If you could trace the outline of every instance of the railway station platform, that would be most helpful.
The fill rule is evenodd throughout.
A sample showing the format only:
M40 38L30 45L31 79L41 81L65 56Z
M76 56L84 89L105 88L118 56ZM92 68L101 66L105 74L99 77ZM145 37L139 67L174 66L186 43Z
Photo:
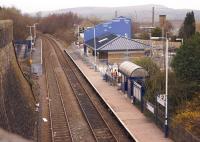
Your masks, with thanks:
M103 80L101 75L100 72L97 72L89 67L87 63L86 65L83 60L77 55L76 51L70 48L66 50L71 57L82 72L88 80L93 86L99 94L100 96L108 106L113 113L129 133L135 140L137 142L172 142L172 140L164 137L164 133L150 120L144 116L138 108L132 104L130 99L123 93L117 89L117 87L112 86Z
M32 48L31 57L32 61L31 66L31 70L32 74L34 74L38 76L42 75L42 63L43 65L42 61L43 63L42 58L42 40L40 39L36 39L36 42L34 48Z

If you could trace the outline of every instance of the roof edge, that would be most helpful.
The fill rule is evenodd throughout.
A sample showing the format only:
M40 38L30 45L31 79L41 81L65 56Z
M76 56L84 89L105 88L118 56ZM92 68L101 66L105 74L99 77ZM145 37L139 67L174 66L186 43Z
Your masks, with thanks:
M103 49L103 48L112 42L113 42L120 37L116 35L116 37L110 41L99 48L97 49L99 50ZM113 35L115 35L114 33Z

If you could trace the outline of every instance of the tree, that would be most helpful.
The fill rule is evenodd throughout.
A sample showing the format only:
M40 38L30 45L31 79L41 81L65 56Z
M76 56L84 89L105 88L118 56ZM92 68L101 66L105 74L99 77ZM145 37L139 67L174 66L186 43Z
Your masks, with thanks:
M172 62L172 66L178 77L183 80L191 81L200 82L200 34L198 33L197 33L189 39L185 41L183 46L179 49L178 49L177 53Z
M194 13L193 11L191 12L189 12L187 13L183 24L179 31L179 36L185 39L187 39L191 37L191 36L195 34L196 28Z
M150 102L154 103L155 101L155 97L157 94L158 93L163 93L164 89L164 73L161 72L159 68L151 59L146 57L147 58L142 58L135 61L135 63L141 66L142 67L148 72L149 76L149 77L145 79L145 92L146 100L147 98Z
M170 114L174 114L177 110L181 110L180 109L184 103L190 100L195 96L195 92L198 92L198 90L195 83L189 83L185 81L180 80L176 75L174 72L169 72L169 90L168 88L169 92L169 112ZM136 61L135 62L135 63L143 67L149 73L149 77L145 79L145 98L149 101L155 104L155 99L157 94L164 94L165 92L165 72L161 71L160 70L158 66L149 58L142 58Z
M82 20L82 19L77 16L78 15L71 12L67 12L69 13L60 14L56 14L50 15L46 17L40 19L39 25L39 29L44 33L53 34L60 38L61 39L65 41L69 44L73 41L75 40L74 33L74 25L76 24L80 24Z
M156 28L152 30L151 36L154 37L161 37L162 35L162 30L158 27L156 27Z
M1 8L0 11L0 20L4 20L9 19L13 20L13 31L15 41L17 39L24 39L28 36L29 32L27 27L25 26L30 25L32 24L34 19L32 18L27 15L25 15L21 14L20 10L17 9L13 7L11 8Z
M174 120L172 124L174 125L172 126L176 126L179 125L183 127L187 130L191 132L191 133L199 138L200 138L200 102L199 104L200 100L200 94L197 94L197 97L196 97L190 101L186 102L185 106L183 106L183 108L177 112L177 115L175 115Z
M165 32L171 32L174 28L171 22L167 20L166 19Z
M142 32L140 35L140 38L145 40L149 40L150 35L149 37L149 33L145 32Z

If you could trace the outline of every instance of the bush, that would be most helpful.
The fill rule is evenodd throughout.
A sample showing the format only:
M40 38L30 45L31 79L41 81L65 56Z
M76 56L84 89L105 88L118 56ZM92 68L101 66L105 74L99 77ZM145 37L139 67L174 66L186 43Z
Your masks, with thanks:
M184 42L184 45L179 49L178 49L177 53L172 62L172 66L177 76L181 79L187 81L192 81L200 83L200 46L200 34L198 33L195 35L190 39Z
M183 106L183 109L178 111L176 116L174 118L173 125L175 126L180 125L184 127L184 128L200 138L200 102L199 104L200 100L200 93L199 95L190 101L185 104L185 106Z

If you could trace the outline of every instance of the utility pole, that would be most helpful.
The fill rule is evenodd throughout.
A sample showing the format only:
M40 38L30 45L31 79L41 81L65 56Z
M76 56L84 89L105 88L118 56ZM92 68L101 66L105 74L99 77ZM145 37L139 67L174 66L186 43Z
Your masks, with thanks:
M163 52L163 57L164 57L163 61L164 59L163 64L163 68L165 68L165 48L166 50L164 39L164 27L162 27L162 38Z
M34 26L34 44L36 41L36 25L39 23L34 23L33 28Z
M169 43L168 38L166 33L166 43L165 58L165 62L166 76L165 91L165 137L168 137L168 45L169 47L168 43L168 41Z
M162 30L162 38L163 52L163 61L164 59L163 64L163 68L165 68L165 43L164 38L165 34L166 20L166 15L159 15L159 20L160 26Z
M80 46L79 41L79 36L80 32L79 28L80 28L79 24L74 24L75 29L76 29L76 25L77 26L77 40L78 46ZM76 32L75 33L76 35ZM76 31L76 30L75 30L75 31Z
M35 27L33 26L27 26L29 29L30 36L31 42L31 53L32 51L32 39L33 41L32 32L32 27Z
M43 52L42 54L43 47L41 46L43 46L42 41L42 39L40 39L40 43L41 51L41 64L43 64L43 58L42 60L43 55L42 57Z
M128 46L126 46L126 51L127 49L126 54L126 60L129 61L129 55ZM128 38L128 36L129 35L125 34L125 37Z
M30 58L30 64L32 64L32 56L31 58L32 54L32 30L30 29L34 26L27 26L29 29L30 35L31 45Z
M77 30L78 34L77 39L78 37L78 47L80 47L80 40L79 42L80 34L80 28L79 23L77 27L78 29Z
M94 26L94 45L95 57L95 65L94 63L95 72L97 70L96 63L96 33L95 24Z

